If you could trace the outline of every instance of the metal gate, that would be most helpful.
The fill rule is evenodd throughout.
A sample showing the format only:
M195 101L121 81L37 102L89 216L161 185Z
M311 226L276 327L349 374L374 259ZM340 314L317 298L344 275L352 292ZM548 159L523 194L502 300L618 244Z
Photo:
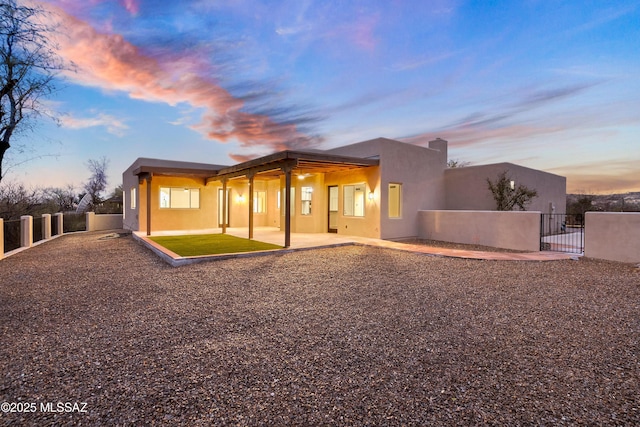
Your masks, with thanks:
M541 214L540 237L540 250L547 251L582 254L584 253L584 216L581 214Z

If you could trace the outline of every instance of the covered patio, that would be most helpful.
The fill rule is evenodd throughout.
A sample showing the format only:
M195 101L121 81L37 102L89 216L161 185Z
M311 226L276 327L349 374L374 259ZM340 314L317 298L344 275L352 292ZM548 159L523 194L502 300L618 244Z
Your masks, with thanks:
M244 236L254 240L255 229L254 222L254 182L255 178L269 180L284 178L284 198L283 202L284 214L284 231L283 236L285 249L291 247L291 200L292 176L294 171L300 174L313 174L339 172L379 165L379 158L360 158L303 151L295 151L287 150L245 162L229 167L222 167L216 170L193 169L183 168L170 168L155 166L141 166L133 171L140 181L146 182L146 235L150 236L153 230L152 205L153 196L150 184L154 176L188 176L198 178L205 185L214 182L220 182L222 186L222 194L227 194L227 186L231 180L248 180L248 207L247 211L248 227L244 228ZM222 233L227 233L230 228L228 220L228 197L222 197L220 213L224 216L220 222ZM282 240L273 243L283 244Z
M151 182L154 176L189 176L202 181L204 185L214 182L221 182L223 195L227 193L227 186L230 181L244 179L248 180L248 227L239 229L244 230L243 237L254 238L254 179L279 179L284 175L284 231L283 235L285 248L291 247L291 182L294 171L300 174L310 174L342 172L379 165L380 161L376 158L363 158L334 155L309 151L297 151L287 150L244 162L233 166L208 169L170 168L158 166L141 166L133 171L141 183L146 181L146 235L150 236L153 231ZM221 233L227 233L230 228L228 224L227 197L222 197L222 205L220 210L224 217L221 222ZM283 244L282 240L273 243Z
M244 178L248 180L249 189L248 194L248 239L254 239L254 180L256 176L263 178L278 179L284 175L285 184L284 199L285 222L284 231L284 248L291 248L291 202L292 174L294 170L304 174L348 171L352 169L379 165L379 159L367 159L317 153L305 151L295 151L287 150L219 170L215 177L208 178L205 182L220 181L223 186L223 194L225 194L228 181L233 179ZM222 234L227 232L226 221L222 221ZM225 196L223 200L222 212L227 213Z

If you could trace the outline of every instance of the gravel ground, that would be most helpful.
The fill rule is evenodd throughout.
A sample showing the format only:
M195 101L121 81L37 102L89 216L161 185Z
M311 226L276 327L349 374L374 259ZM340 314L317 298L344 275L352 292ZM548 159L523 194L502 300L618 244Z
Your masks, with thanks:
M632 265L591 260L546 262L483 261L442 258L369 247L345 247L213 262L177 268L169 267L129 237L102 239L107 233L85 233L65 236L0 261L0 402L14 402L13 408L35 408L36 413L0 413L0 425L495 425L640 425L640 270ZM69 402L68 409L86 408L84 413L51 413L41 409L58 409L57 402Z

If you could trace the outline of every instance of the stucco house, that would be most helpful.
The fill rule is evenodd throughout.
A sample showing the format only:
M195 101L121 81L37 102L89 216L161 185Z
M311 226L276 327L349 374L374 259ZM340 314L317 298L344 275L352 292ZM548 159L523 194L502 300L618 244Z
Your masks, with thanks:
M123 173L124 205L123 228L152 234L156 232L190 232L206 230L226 232L226 227L247 227L250 238L254 227L277 227L285 232L285 246L289 246L291 233L335 233L385 239L400 239L417 235L418 212L422 210L493 210L494 204L486 182L487 178L493 179L503 170L508 170L513 179L538 191L538 196L528 209L544 212L562 211L565 205L566 179L560 176L508 163L447 169L447 141L437 138L424 147L385 138L378 138L328 150L283 151L230 166L139 158Z

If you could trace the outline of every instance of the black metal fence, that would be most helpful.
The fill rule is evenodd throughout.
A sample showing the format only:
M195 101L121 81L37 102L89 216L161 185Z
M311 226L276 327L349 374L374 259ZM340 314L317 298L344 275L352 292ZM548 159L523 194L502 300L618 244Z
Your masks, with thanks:
M8 252L16 249L20 247L21 245L20 239L21 235L21 220L10 220L8 221L3 221L4 225L4 252Z
M33 221L32 230L32 234L34 244L36 242L44 239L43 226L43 222L42 217L35 217L31 220Z
M584 251L584 216L580 214L541 214L540 237L540 250L582 254Z
M51 235L54 236L60 234L61 230L59 230L59 228L58 217L52 215L51 220Z
M79 231L86 231L86 214L65 213L63 216L63 229L64 233L74 232Z

